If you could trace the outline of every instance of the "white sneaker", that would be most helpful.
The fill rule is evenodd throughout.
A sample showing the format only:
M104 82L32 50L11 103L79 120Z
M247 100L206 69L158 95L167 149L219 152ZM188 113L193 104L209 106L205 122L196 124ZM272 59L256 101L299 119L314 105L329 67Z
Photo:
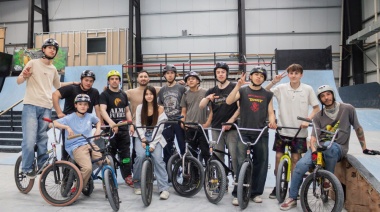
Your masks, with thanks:
M254 196L256 197L252 198L253 202L258 203L262 203L262 198L259 196Z
M160 195L160 199L163 200L167 200L168 199L170 195L168 191L162 191Z
M139 188L134 188L134 193L137 195L141 195L141 189Z
M239 199L235 197L234 199L233 197L232 204L235 206L239 206L238 200Z

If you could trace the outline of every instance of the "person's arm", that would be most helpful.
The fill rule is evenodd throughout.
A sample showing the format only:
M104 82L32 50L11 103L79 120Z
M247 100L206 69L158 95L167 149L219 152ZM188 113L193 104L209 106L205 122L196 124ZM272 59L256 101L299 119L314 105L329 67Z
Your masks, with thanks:
M67 125L62 124L60 123L56 120L52 121L54 122L54 126L57 128L61 129L65 129L68 133L69 136L73 136L74 134L73 130Z
M276 75L273 79L265 88L265 90L269 90L268 91L276 84L282 80L280 79L282 79L287 76L287 72L284 71L282 74L278 75Z
M126 118L128 121L132 121L132 117L131 112L129 108L129 106L127 106L126 109ZM132 125L130 125L129 128L130 135L133 135L134 131L134 129Z
M240 109L239 102L236 104L238 104L238 108L232 116L228 119L227 123L234 123L237 119L240 114ZM224 128L225 131L227 131L231 129L232 125L223 125L222 128Z
M315 114L319 112L320 110L319 105L315 105L317 106L313 106L313 109L311 113L309 114L308 119L311 120L314 118ZM310 123L308 122L302 121L301 126L302 128L306 128L309 127Z
M100 120L96 123L96 129L94 135L95 136L100 135L101 131L101 124L102 124ZM99 138L98 136L97 138Z
M101 114L100 107L99 105L94 105L95 113L98 118L101 125L105 124L104 123L103 119Z
M366 144L364 133L364 132L362 127L358 127L355 131L358 139L363 151L367 149Z
M317 151L316 146L317 148L316 137L312 135L310 138L310 144L311 152L313 153Z
M241 77L236 84L236 85L232 91L231 91L226 100L226 102L229 106L230 105L240 99L240 95L239 90L241 87L241 86L245 84L245 73L242 73Z
M112 129L116 134L118 131L118 127L112 127L116 124L115 123L109 116L107 112L107 105L105 104L100 104L100 110L102 118L109 124L110 128L112 128Z
M181 121L185 122L186 118L186 115L187 111L186 107L182 107L181 110L181 117L182 115ZM181 127L184 128L184 126Z
M24 69L17 78L16 82L18 83L16 84L21 84L27 80L31 75L32 74L30 70L32 68L29 66L25 67Z
M276 119L273 107L273 98L272 98L268 106L268 116L269 124L269 128L273 129L277 128L277 125L275 119Z
M53 94L52 96L53 106L55 110L58 117L59 118L61 118L65 116L65 115L61 109L59 104L59 100L63 97L62 96L59 90L56 90Z
M210 102L214 101L215 98L219 98L219 96L215 96L215 93L211 93L213 94L210 94L201 100L200 104L199 105L200 109L202 109L207 106L210 101L212 101Z
M213 108L209 107L209 111L210 111L206 122L202 125L203 128L207 128L211 125L212 119L213 114L212 109Z
M69 85L78 85L78 82L61 82L60 85L60 87L63 87Z

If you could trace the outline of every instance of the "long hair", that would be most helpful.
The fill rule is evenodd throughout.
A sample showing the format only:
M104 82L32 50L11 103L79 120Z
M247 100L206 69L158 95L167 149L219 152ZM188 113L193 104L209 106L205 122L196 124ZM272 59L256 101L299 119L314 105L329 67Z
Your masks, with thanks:
M158 118L158 112L159 114L158 107L156 90L153 86L149 86L149 85L144 89L143 96L143 101L141 115L141 124L144 126L146 126L148 121L148 103L145 98L145 96L148 90L153 94L153 102L152 100L153 108L153 121L151 126L155 126L157 124Z

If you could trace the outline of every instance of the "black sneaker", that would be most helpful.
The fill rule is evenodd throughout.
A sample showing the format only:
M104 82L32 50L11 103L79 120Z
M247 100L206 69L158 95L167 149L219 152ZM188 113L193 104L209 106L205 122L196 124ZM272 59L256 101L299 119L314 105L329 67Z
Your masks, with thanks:
M276 187L274 187L274 188L270 194L269 197L271 199L276 199Z
M34 169L33 169L30 171L25 173L26 177L30 179L35 179L36 177L36 173Z

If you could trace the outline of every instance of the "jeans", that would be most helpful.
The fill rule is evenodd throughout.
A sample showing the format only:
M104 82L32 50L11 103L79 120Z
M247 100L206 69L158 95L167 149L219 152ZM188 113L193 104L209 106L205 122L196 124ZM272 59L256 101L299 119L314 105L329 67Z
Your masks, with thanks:
M156 147L152 153L151 151L151 156L153 161L154 167L154 171L156 178L159 190L159 192L165 191L169 191L168 177L165 164L162 157L162 149L163 149L160 143L157 143ZM136 156L133 167L133 180L135 181L134 186L136 188L141 188L140 180L141 181L142 164L146 155L145 151L146 151L142 146L141 140L138 138L135 139L135 144ZM150 137L149 139L147 135L146 137L149 142L151 138Z
M268 153L269 155L268 148L268 143L269 137L268 139L268 134L263 134L259 141L253 146L251 146L251 150L252 162L253 165L252 170L252 176L251 197L253 197L258 196L263 194L264 189L267 176L268 168ZM249 141L253 142L257 139L257 135L242 135L242 137L245 142ZM239 168L242 164L242 162L239 166ZM242 159L241 157L240 160Z
M313 161L312 163L311 155L312 153L310 149L304 154L304 156L297 162L296 166L293 171L291 179L291 184L289 192L289 197L295 199L297 198L298 192L303 181L303 177L305 173L309 170L309 168L313 166ZM331 172L332 173L334 173L335 166L337 162L341 159L342 153L341 149L339 144L335 143L333 143L333 144L329 149L324 151L323 154L325 165L325 169ZM324 145L328 145L327 141Z
M163 130L162 134L166 141L167 141L167 145L166 145L163 150L165 165L173 154L173 149L172 149L174 142L174 138L176 138L180 153L182 156L185 152L185 135L184 131L179 124L165 124L164 130Z
M26 104L23 106L22 117L22 125L23 139L21 147L22 147L22 172L28 172L32 171L33 167L33 163L35 155L34 146L37 145L37 160L38 166L40 169L47 159L48 159L49 155L47 155L47 147L48 137L47 133L48 123L42 120L43 117L51 118L51 109L49 109L32 105Z
M192 153L196 158L198 156L196 151L198 147L201 151L201 155L206 164L210 157L209 145L207 139L204 134L201 128L193 129L195 128L189 128L185 130L186 136L186 142L190 145L192 150L193 150Z

